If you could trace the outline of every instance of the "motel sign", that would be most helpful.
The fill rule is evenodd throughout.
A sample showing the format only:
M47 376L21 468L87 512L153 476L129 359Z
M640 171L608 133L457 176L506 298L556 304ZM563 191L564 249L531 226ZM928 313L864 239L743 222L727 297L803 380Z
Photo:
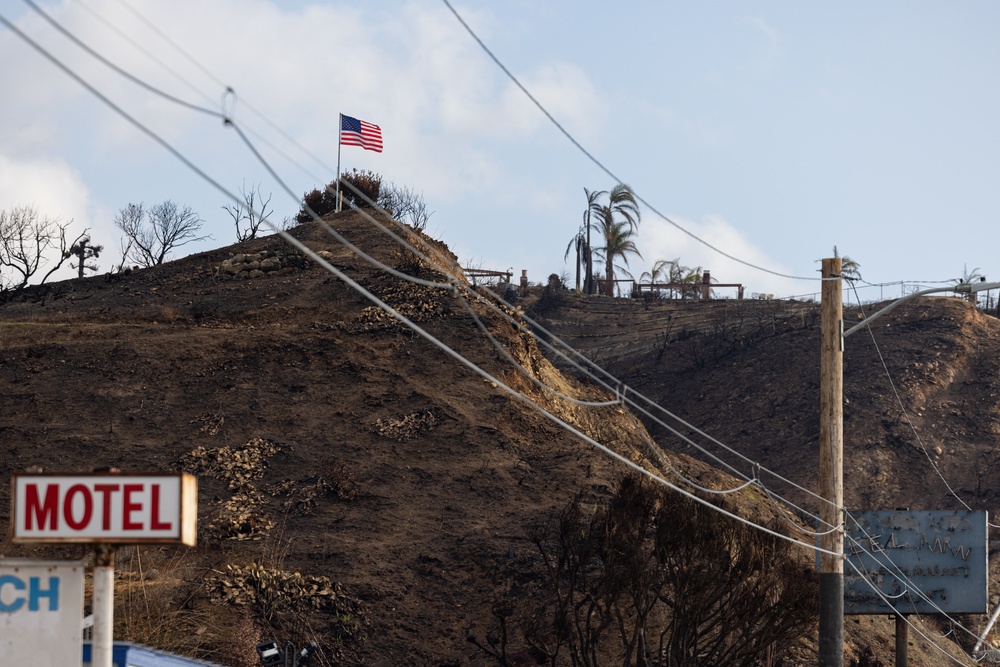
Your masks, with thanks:
M166 543L194 546L196 542L197 482L193 476L186 474L128 474L106 473L71 474L25 474L14 475L12 498L12 540L18 543L90 543L123 544Z

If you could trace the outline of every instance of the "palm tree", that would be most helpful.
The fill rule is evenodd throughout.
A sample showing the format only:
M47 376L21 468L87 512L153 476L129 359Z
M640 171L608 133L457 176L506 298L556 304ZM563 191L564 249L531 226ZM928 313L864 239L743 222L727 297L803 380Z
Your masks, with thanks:
M670 283L674 271L674 267L678 266L679 258L674 260L656 260L653 265L651 271L642 273L640 277L640 282L648 283L652 285L665 282Z
M591 191L584 187L584 191L587 198L587 207L583 214L583 223L569 243L563 258L567 260L571 250L575 248L576 256L576 289L580 292L580 273L584 272L583 290L585 294L593 294L593 249L591 242L592 217L602 208L597 199L608 193L604 191Z
M620 259L627 267L629 253L642 257L634 242L641 216L634 193L628 185L618 184L608 192L601 191L592 193L584 189L588 196L588 207L586 215L588 232L592 228L599 234L604 243L603 247L594 248L604 263L608 295L614 292L615 260ZM608 202L604 206L597 202L598 197L608 194Z
M841 272L841 276L849 281L862 280L860 269L860 263L845 255L842 259ZM835 245L833 248L835 258L839 257L837 246Z
M689 288L683 288L681 296L682 299L687 298L695 299L708 298L709 294L696 286L702 284L704 273L702 266L692 267L687 267L681 266L679 269L676 282L682 284L692 286Z
M594 293L593 276L593 247L591 241L592 215L602 209L597 199L606 194L606 191L590 191L585 187L584 189L588 204L583 216L584 226L586 230L586 254L585 293L589 295Z
M568 244L564 256L564 261L567 259L571 251L575 248L576 260L575 258L576 284L576 291L580 293L581 287L581 268L586 262L588 255L588 251L585 233L582 227Z
M605 293L614 296L615 280L615 271L620 270L628 275L628 271L624 267L615 265L616 258L620 258L624 265L628 267L628 255L633 254L641 258L633 238L635 233L633 229L626 220L615 221L613 220L609 222L601 221L601 231L605 245L595 250L604 263L606 276L605 283Z

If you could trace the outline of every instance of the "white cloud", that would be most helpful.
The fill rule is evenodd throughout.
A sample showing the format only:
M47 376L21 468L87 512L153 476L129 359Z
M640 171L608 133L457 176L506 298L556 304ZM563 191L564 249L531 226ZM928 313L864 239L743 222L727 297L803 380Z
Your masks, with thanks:
M721 215L707 215L699 222L681 218L670 217L679 225L688 231L690 236L662 219L647 213L641 222L638 245L643 253L642 270L632 271L636 275L651 267L656 260L679 260L682 265L710 271L713 279L721 283L737 283L745 285L745 297L750 298L753 293L770 293L779 296L791 296L802 292L802 282L777 276L751 267L724 256L695 239L692 235L704 240L720 250L745 262L781 273L790 273L768 256ZM735 297L736 289L720 288L720 294ZM639 264L640 260L634 260L632 264Z
M565 129L579 140L587 142L598 137L600 128L605 125L609 112L608 104L584 72L576 66L559 62L546 64L519 78L520 82ZM515 125L512 129L523 134L535 133L540 127L550 127L550 122L514 83L510 83L504 93L502 107L503 115Z
M129 0L145 22L114 0L94 0L85 6L68 1L48 8L68 29L129 72L172 95L218 110L227 84L236 90L235 118L296 194L331 181L337 161L337 114L343 112L381 125L386 144L382 155L346 147L341 168L373 169L393 181L422 192L436 214L431 223L449 241L478 253L497 246L520 263L525 252L517 241L527 226L559 228L551 254L559 258L578 216L577 205L560 212L563 182L574 170L560 167L554 155L535 155L535 164L526 164L534 147L547 143L566 145L548 121L498 69L444 7L420 2L357 5L353 3L289 4L259 0ZM224 196L198 180L158 146L9 34L0 39L0 78L18 90L17 103L0 109L0 155L22 156L57 155L76 170L77 184L90 194L90 217L85 204L71 217L107 226L106 246L115 245L119 235L111 223L115 211L131 201L159 202L168 199L193 206L205 219L216 246L233 241L232 228L221 212ZM154 96L86 57L29 15L22 18L57 54L231 191L247 181L273 193L278 217L294 214L296 205L269 177L233 131L214 118L186 110ZM600 141L610 111L602 93L580 66L555 59L534 62L517 76L566 128L584 142ZM493 9L463 9L463 16L488 43L498 22ZM289 144L285 136L258 118L256 109L321 160L322 165ZM187 52L197 65L164 41L148 24L154 25ZM265 143L273 142L306 168L291 164ZM111 23L139 44L131 44L101 21ZM539 163L549 160L550 172L540 178ZM578 196L582 185L573 180L573 195ZM39 180L50 177L35 169Z
M41 214L67 221L73 218L87 220L88 191L79 174L62 160L37 159L20 161L0 155L0 208L8 209L15 206L28 205L37 208Z

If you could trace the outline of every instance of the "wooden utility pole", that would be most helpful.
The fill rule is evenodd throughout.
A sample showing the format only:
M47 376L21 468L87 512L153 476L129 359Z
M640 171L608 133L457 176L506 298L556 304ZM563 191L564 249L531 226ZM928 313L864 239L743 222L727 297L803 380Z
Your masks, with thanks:
M820 530L824 532L820 537L820 548L831 553L820 553L819 594L819 667L843 667L844 574L843 555L844 538L842 529L830 531L832 527L842 526L843 486L843 338L841 258L822 259L821 318L820 438Z
M897 613L895 617L895 667L908 667L908 624L905 615Z

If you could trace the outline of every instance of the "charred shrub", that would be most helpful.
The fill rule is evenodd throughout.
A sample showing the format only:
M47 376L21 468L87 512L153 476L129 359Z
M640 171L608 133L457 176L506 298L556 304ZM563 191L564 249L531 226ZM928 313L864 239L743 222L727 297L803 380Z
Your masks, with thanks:
M343 208L371 208L370 202L378 202L382 183L382 176L372 171L354 169L350 172L345 171L341 176L341 193L344 203ZM305 194L299 211L295 218L297 224L302 224L313 220L313 214L320 217L336 211L337 183L334 179L323 189L315 189Z
M728 518L710 508L634 476L625 477L608 503L595 506L579 497L565 508L551 524L532 533L539 556L537 592L522 599L497 633L476 644L501 664L511 652L526 651L540 659L539 664L597 667L602 664L716 666L754 666L767 654L779 661L815 621L816 582L809 566L792 559L790 543Z

